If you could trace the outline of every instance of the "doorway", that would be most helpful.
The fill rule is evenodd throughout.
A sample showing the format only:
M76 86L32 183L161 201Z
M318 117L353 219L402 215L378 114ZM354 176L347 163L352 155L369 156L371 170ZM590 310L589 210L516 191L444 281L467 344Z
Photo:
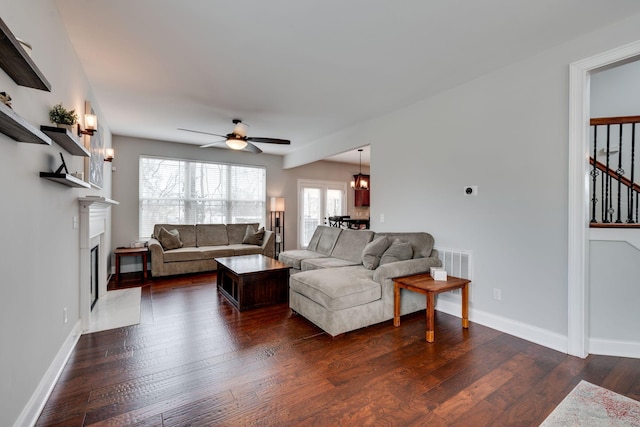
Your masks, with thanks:
M307 247L315 230L318 225L327 224L328 217L345 215L347 211L347 199L346 195L347 187L347 183L343 182L319 181L310 181L302 180L298 182L299 204L298 210L300 219L298 222L298 247L303 248Z
M589 223L588 166L588 143L590 111L590 72L633 58L640 55L640 40L580 61L570 64L570 80L569 151L569 175L568 280L568 354L584 358L589 354L588 343L588 303L588 267Z

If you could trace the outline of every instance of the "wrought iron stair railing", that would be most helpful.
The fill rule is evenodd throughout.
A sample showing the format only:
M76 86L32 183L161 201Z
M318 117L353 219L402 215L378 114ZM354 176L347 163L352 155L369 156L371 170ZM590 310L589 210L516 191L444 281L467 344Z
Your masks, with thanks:
M591 210L590 227L625 227L640 228L639 214L640 202L640 185L636 184L635 179L637 166L636 151L636 132L640 130L640 116L629 116L625 117L612 117L591 119L591 152L590 163L592 167L590 174Z

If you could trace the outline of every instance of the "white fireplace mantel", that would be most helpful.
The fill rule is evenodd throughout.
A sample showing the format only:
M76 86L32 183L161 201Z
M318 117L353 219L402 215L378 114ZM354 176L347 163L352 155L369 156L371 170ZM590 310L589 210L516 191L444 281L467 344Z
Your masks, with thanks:
M91 250L96 244L100 246L101 250L105 250L105 234L107 226L107 212L111 206L120 204L118 202L104 197L92 196L79 198L80 221L80 314L82 331L89 330L91 306ZM98 297L105 296L107 285L107 268L104 255L100 253L98 263Z

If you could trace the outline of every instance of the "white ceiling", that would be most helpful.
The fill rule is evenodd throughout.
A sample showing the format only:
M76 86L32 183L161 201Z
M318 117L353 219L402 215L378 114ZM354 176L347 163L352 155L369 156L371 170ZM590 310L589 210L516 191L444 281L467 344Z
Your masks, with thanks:
M248 136L291 139L291 147L257 143L266 153L281 154L301 149L323 136L408 105L483 74L640 11L638 0L351 0L347 1L327 0L56 0L69 36L93 88L104 119L114 134L198 144L209 143L219 139L176 130L183 127L225 135L233 129L232 118L239 118L249 125ZM358 152L338 157L333 160L358 162ZM345 150L369 144L365 141L348 142Z

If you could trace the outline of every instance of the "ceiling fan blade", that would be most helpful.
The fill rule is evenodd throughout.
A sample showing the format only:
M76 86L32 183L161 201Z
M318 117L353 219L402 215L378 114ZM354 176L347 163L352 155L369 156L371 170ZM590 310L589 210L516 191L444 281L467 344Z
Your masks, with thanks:
M203 145L200 146L200 148L206 148L214 146L226 142L224 141L218 141L216 142L210 143Z
M178 128L178 130L201 134L210 135L221 137L227 137L224 135L220 135L218 134L201 131L194 130L181 128Z
M290 140L273 138L255 137L249 137L248 136L247 141L262 143L266 143L281 144L289 145L291 143Z
M257 154L262 153L262 150L249 142L247 142L247 146L243 149Z

